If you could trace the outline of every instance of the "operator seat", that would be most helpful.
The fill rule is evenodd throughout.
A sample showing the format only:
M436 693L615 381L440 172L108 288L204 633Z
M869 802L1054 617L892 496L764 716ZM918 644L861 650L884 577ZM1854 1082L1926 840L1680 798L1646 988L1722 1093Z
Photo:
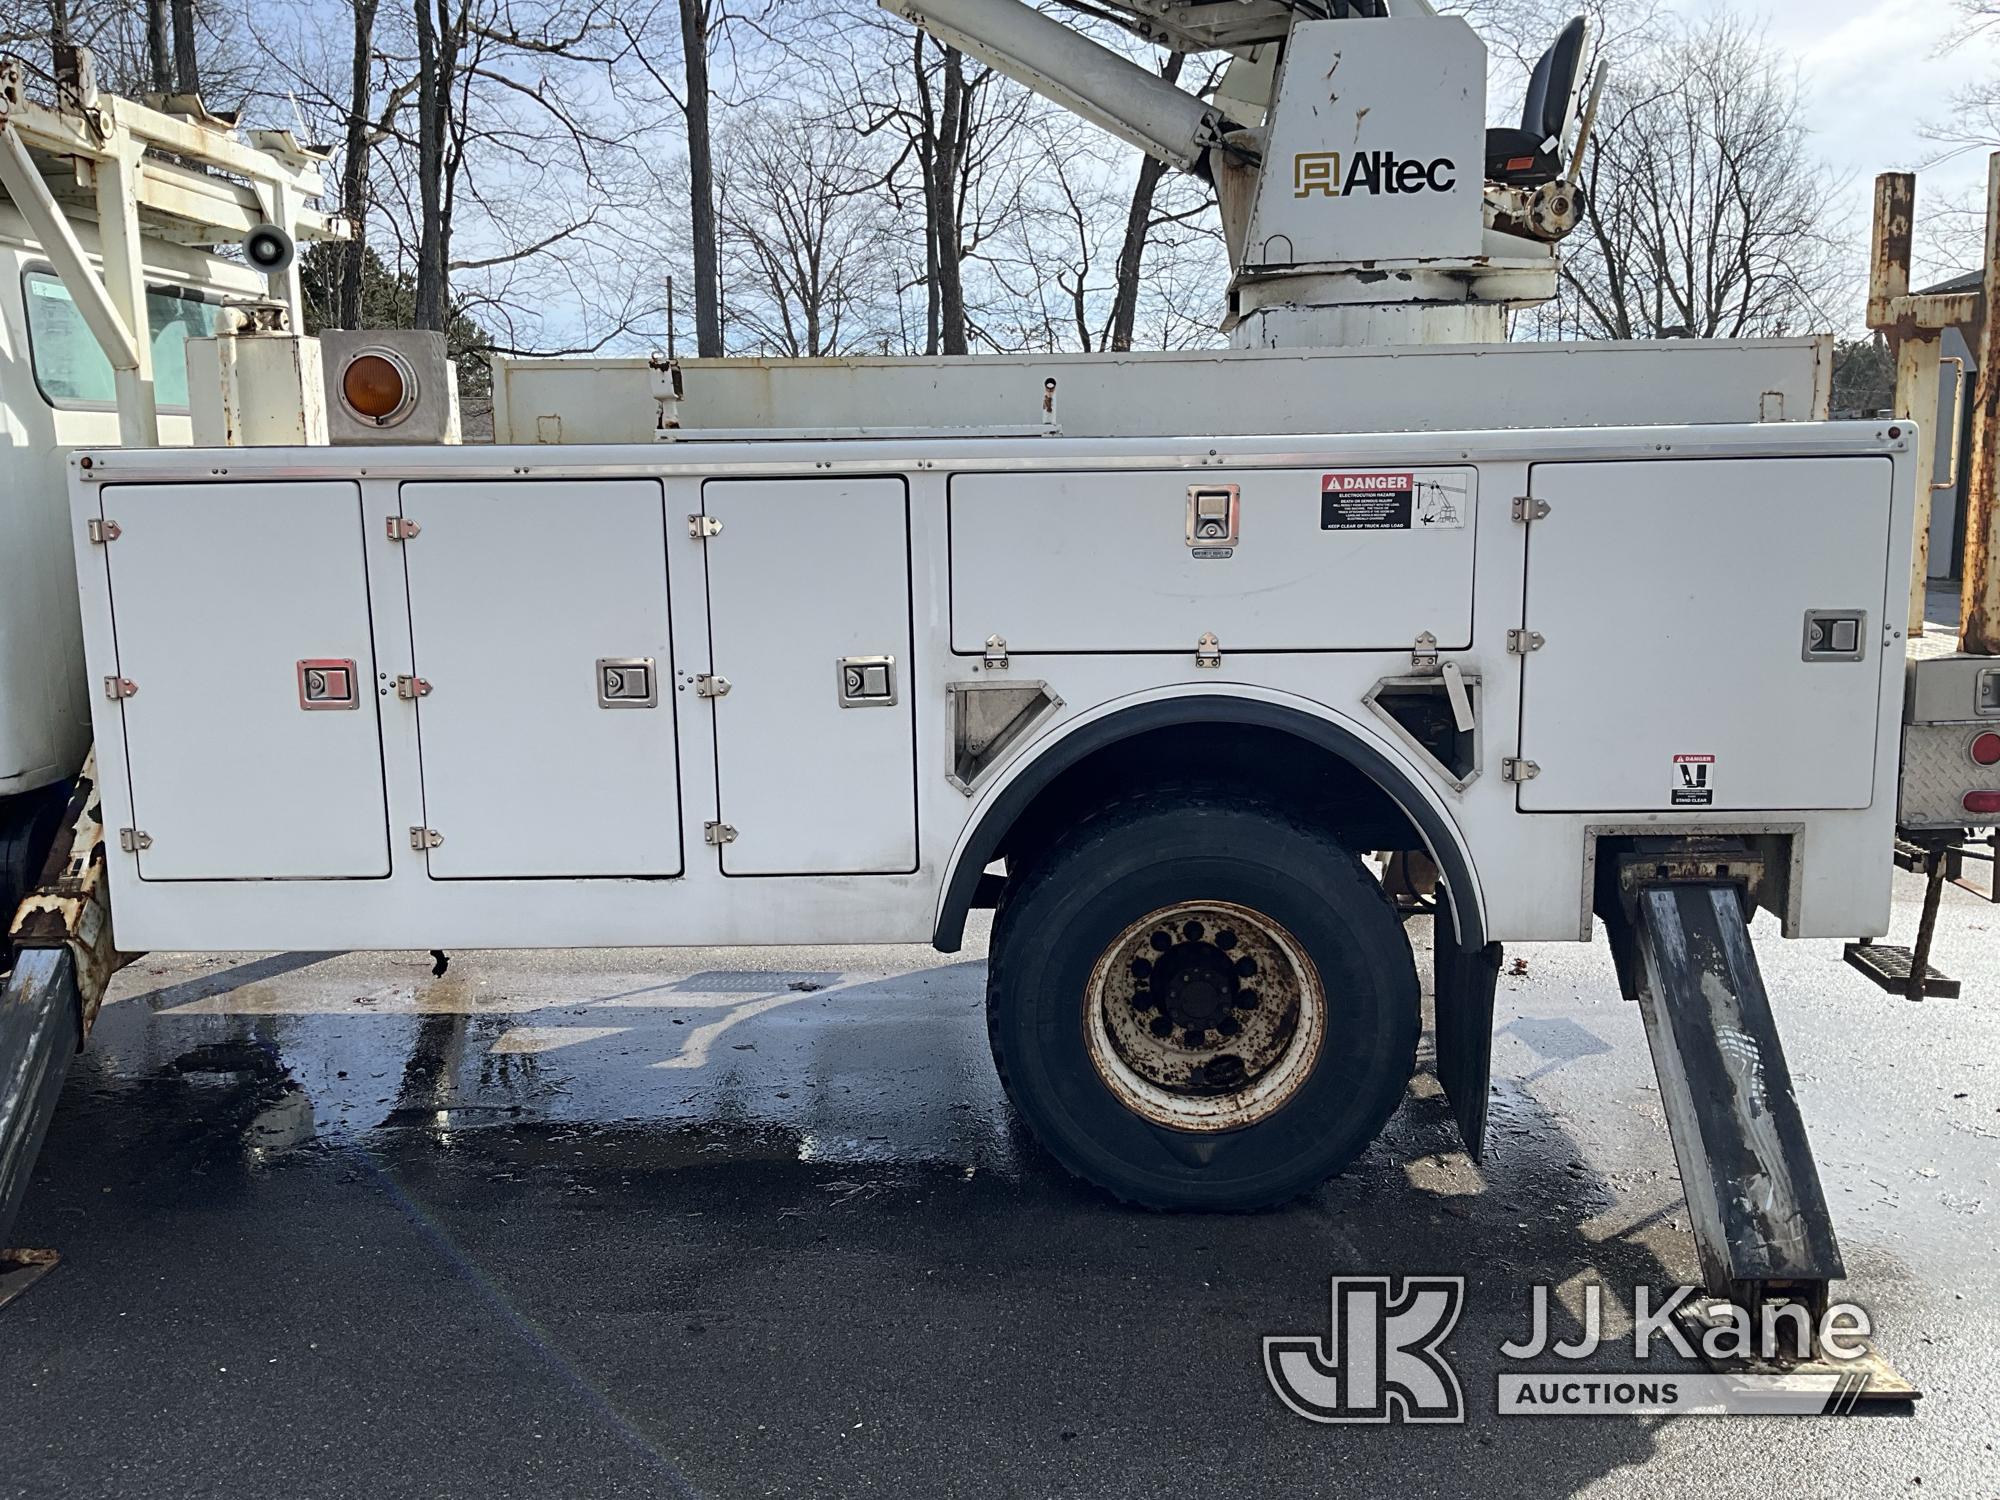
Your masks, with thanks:
M1568 123L1582 57L1586 30L1583 16L1572 19L1536 63L1529 82L1520 127L1492 127L1486 132L1485 175L1488 181L1516 187L1536 187L1557 179L1562 174L1561 139Z

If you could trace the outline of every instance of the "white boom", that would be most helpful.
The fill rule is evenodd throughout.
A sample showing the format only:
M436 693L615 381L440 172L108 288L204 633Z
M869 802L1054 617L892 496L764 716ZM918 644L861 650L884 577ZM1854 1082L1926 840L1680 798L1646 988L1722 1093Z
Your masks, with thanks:
M1200 171L1207 152L1221 143L1224 122L1220 112L1143 67L1016 0L881 0L882 7L912 22L942 42L976 58L1151 155L1184 170Z

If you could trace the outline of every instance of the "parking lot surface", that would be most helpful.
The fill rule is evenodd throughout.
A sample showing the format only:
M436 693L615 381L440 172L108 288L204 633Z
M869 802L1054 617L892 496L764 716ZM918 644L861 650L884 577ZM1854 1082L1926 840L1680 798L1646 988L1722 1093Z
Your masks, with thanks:
M1871 1310L1883 1349L1927 1393L1914 1412L1834 1418L1518 1418L1493 1413L1501 1343L1526 1331L1529 1286L1550 1285L1563 1329L1585 1281L1602 1280L1615 1334L1634 1287L1696 1280L1693 1250L1637 1009L1619 999L1603 945L1511 949L1499 999L1491 1141L1483 1164L1466 1157L1426 1060L1384 1137L1342 1177L1284 1210L1227 1217L1129 1211L1063 1174L1022 1135L986 1055L980 948L459 953L439 978L426 955L147 956L124 974L71 1075L16 1241L60 1250L63 1263L0 1314L0 1495L345 1497L717 1495L1542 1496L2000 1495L1995 1172L2000 1160L2000 910L1951 889L1936 962L1965 982L1964 998L1912 1004L1873 989L1825 942L1784 943L1759 922L1764 967L1847 1260L1846 1295ZM1261 1373L1262 1336L1326 1332L1330 1275L1414 1272L1466 1276L1468 1305L1447 1347L1468 1398L1463 1426L1325 1426L1288 1413ZM1907 942L1919 887L1899 875L1897 935ZM1591 1363L1632 1369L1629 1340Z

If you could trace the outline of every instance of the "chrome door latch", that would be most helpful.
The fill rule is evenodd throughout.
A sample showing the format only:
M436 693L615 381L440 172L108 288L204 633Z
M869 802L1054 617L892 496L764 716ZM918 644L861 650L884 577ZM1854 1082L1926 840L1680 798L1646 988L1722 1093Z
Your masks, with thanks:
M1240 539L1240 486L1233 485L1190 485L1187 492L1186 545L1195 550L1196 557L1227 557Z
M837 663L838 677L838 702L842 709L897 705L898 700L894 655L871 655L840 658Z

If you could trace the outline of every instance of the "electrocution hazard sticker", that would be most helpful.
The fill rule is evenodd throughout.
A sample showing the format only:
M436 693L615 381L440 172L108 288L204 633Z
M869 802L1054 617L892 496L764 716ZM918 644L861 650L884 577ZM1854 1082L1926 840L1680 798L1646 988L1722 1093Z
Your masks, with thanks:
M1408 472L1347 472L1322 475L1322 530L1397 530L1459 528L1465 524L1466 493L1461 483L1449 483Z
M1711 754L1675 754L1672 759L1671 803L1675 806L1710 806L1714 804L1715 757Z

